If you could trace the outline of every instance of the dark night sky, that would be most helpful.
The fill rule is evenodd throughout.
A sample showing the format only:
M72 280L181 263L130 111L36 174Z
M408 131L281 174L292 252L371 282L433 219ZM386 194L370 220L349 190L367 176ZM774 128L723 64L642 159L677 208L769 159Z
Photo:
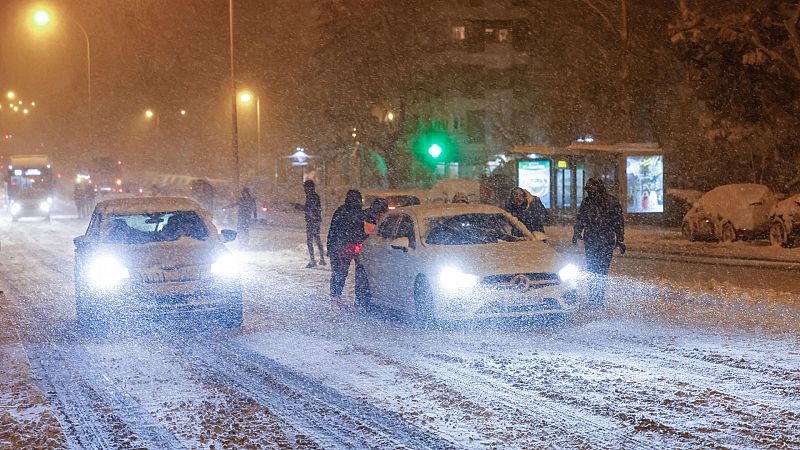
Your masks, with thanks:
M87 29L92 47L92 84L94 104L96 153L129 160L134 165L152 164L153 158L163 163L162 170L204 175L228 164L230 142L227 0L55 0L48 3L56 13L57 22L46 34L29 29L30 10L43 3L25 0L3 0L0 4L0 29L4 30L0 48L0 90L14 89L23 98L38 101L34 113L23 119L0 110L0 131L15 133L15 147L6 142L0 153L27 151L38 142L44 143L49 154L66 166L85 153L88 118L85 45L80 30L66 18L74 18ZM293 145L290 126L302 71L314 42L312 0L236 0L237 82L258 90L262 98L265 150L283 153ZM245 109L240 113L243 153L254 147L254 121ZM143 119L143 111L149 107L160 113L158 130ZM185 118L179 115L181 108L190 112Z

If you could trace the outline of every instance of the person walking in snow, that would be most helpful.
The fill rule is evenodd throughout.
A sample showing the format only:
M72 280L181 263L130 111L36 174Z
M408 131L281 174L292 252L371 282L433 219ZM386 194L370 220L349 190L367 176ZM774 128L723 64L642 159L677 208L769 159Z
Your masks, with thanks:
M313 180L306 180L303 184L305 195L305 204L301 205L296 203L295 207L299 210L304 211L304 215L306 226L307 247L309 255L309 262L305 268L311 268L316 267L317 263L315 259L314 250L314 243L316 243L319 250L320 256L319 265L326 266L320 233L320 229L322 220L321 201L319 196L315 190L315 184Z
M327 249L332 271L330 283L330 293L332 302L341 303L341 297L351 262L355 261L357 268L359 263L358 253L361 245L367 236L364 230L364 222L367 217L362 208L362 194L357 190L348 190L344 203L334 212L327 237Z
M256 200L251 194L249 188L245 187L241 192L241 196L233 203L225 207L226 210L233 207L237 207L237 230L240 243L244 246L249 246L249 228L251 223L254 222L257 217L257 211Z
M515 187L511 192L505 206L505 210L519 220L532 232L536 231L544 233L544 226L547 216L547 211L540 199L538 197L519 187Z
M621 205L617 198L607 192L604 183L598 178L590 178L585 185L585 197L580 206L574 229L572 240L574 246L580 238L584 241L585 261L585 269L588 274L588 306L593 307L602 307L603 305L608 273L613 256L613 248L619 248L621 255L627 251L624 241L624 219Z

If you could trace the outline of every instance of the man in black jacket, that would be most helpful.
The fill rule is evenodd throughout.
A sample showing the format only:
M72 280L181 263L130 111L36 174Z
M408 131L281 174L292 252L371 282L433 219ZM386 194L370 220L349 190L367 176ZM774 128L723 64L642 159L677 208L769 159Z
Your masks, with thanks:
M589 276L588 291L588 302L590 307L602 307L607 279L614 248L619 247L621 255L625 253L626 249L624 242L624 219L620 203L616 197L607 193L604 183L598 178L590 178L585 185L585 192L586 196L582 202L579 209L572 240L573 245L577 244L578 239L584 239L585 259L585 269Z
M304 211L306 225L307 239L307 246L310 260L306 268L315 268L317 264L315 260L314 249L314 243L316 242L320 255L319 265L326 265L320 234L320 228L322 219L321 212L321 201L319 196L315 191L315 184L313 180L306 180L303 184L306 198L304 205L296 205L299 209Z
M532 232L536 231L544 233L544 225L547 215L547 211L539 197L530 194L522 188L517 187L512 190L504 208L511 214L519 220Z
M351 261L355 260L357 267L359 263L358 254L360 245L367 237L364 228L364 223L366 216L362 208L362 196L358 190L351 190L347 192L345 202L334 212L327 238L327 249L332 271L330 286L331 299L336 302L341 302L341 297Z

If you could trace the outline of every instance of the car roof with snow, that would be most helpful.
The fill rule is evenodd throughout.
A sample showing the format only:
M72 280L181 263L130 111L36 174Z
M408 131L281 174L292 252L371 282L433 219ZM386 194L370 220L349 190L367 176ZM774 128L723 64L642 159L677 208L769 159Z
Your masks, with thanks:
M761 201L770 191L767 186L760 184L729 184L716 187L702 196L702 202L727 203L733 201L742 201L750 203Z
M418 205L400 208L396 211L406 212L422 219L453 216L465 214L492 214L505 213L505 211L492 205L480 204L450 203L451 204L432 204Z
M201 211L202 207L196 202L190 199L182 197L138 197L134 198L121 198L102 201L97 204L96 209L105 214L137 214L167 212L182 211Z

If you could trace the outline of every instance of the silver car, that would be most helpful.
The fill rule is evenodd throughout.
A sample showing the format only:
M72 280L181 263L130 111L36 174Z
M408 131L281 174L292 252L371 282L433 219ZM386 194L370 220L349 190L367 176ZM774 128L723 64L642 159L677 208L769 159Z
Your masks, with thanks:
M74 239L75 249L75 281L77 322L82 329L99 335L110 325L124 323L132 318L162 319L169 316L199 316L214 320L226 327L239 327L243 319L242 292L239 261L223 244L235 239L236 233L228 229L219 233L206 212L194 201L184 198L149 197L107 200L97 204L85 234Z

